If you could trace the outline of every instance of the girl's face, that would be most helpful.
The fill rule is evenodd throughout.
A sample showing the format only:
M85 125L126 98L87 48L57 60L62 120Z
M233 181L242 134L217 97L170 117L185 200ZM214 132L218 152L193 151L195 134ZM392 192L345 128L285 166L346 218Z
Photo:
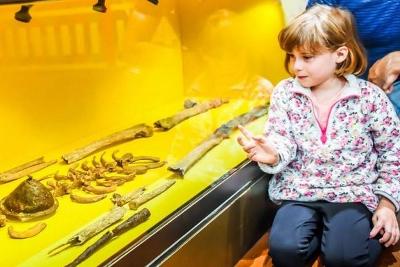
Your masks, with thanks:
M347 56L348 50L346 47L342 47L337 50L333 52L326 50L322 50L317 54L312 54L300 49L294 49L292 53L288 53L290 61L289 65L292 71L295 75L300 84L304 87L314 89L324 85L331 80L336 78L335 71L338 63L343 62Z

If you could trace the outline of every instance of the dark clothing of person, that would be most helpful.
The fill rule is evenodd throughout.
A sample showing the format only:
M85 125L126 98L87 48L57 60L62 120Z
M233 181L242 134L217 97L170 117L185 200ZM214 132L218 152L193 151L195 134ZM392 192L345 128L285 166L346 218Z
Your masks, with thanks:
M309 266L319 252L323 262L326 267L355 267L359 266L368 267L374 266L382 250L382 245L379 243L378 238L370 239L369 234L372 228L371 218L372 214L362 203L332 203L323 201L313 202L285 201L277 212L270 232L269 245L269 252L275 267L296 267Z

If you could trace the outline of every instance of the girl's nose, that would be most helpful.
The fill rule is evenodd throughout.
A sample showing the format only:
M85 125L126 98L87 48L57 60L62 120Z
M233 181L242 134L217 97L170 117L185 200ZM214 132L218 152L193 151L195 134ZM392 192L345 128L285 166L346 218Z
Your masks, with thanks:
M302 64L301 60L294 60L293 64L293 68L296 72L297 71L302 69Z

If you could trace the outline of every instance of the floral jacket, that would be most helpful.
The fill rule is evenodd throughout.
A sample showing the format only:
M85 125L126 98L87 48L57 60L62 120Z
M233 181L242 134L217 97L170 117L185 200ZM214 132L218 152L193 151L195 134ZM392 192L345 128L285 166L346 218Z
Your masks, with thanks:
M266 135L271 145L279 152L280 160L276 166L259 163L262 170L268 173L275 174L269 183L269 196L274 202L279 203L283 200L314 201L321 200L332 202L361 202L371 211L376 210L380 196L384 196L392 201L398 212L400 205L400 123L391 103L383 91L372 83L357 78L353 75L346 75L347 82L342 94L332 107L329 114L327 125L321 125L315 116L310 89L302 87L295 79L291 78L280 82L274 90L271 99L268 121L266 125Z

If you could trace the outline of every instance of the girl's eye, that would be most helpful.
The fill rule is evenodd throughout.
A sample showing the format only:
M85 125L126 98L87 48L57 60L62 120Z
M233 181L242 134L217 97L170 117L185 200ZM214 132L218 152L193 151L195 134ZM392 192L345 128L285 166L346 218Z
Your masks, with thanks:
M309 60L313 58L313 56L311 55L306 55L302 57L306 60Z

